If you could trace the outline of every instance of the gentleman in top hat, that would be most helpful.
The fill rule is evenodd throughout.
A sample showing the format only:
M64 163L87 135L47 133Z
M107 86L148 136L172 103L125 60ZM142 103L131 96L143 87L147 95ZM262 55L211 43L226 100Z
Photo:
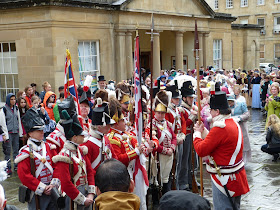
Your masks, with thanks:
M119 102L120 102L122 109L122 113L124 117L124 121L126 125L126 130L130 130L129 113L130 97L130 93L129 88L127 84L123 82L121 82L117 84L116 89L116 97Z
M88 134L84 132L80 123L76 114L74 114L71 118L67 111L63 110L64 119L67 119L60 123L64 129L65 133L66 141L62 149L59 154L52 158L53 161L56 165L54 172L54 177L60 181L61 185L61 190L67 194L66 201L66 209L70 209L70 202L74 201L77 205L77 210L88 210L92 209L91 204L93 203L93 199L95 192L95 185L94 178L95 172L92 168L89 160L84 154L82 149L78 146L84 142L84 136Z
M178 166L178 181L179 189L182 190L191 190L192 188L192 170L191 172L192 166L192 136L190 135L192 131L193 127L193 125L197 117L197 108L194 104L194 98L195 96L193 88L191 81L186 81L185 83L184 81L182 88L181 87L182 101L181 105L182 111L182 116L185 120L185 122L182 126L182 131L186 136L184 143L183 141L183 146L178 148L179 150L179 155L178 162L182 164Z
M62 122L66 120L63 114L62 113L63 109L64 111L65 109L70 116L71 117L76 114L76 108L73 97L70 95L64 100L60 103L57 104L60 117L60 121L57 124L55 129L52 133L51 132L47 138L46 136L46 142L47 142L56 146L56 151L58 154L63 147L63 146L66 141L66 139L64 129L61 124Z
M109 104L105 102L104 101L103 103L101 98L97 98L97 102L96 106L93 110L91 125L89 132L89 137L87 137L83 146L86 146L87 150L87 155L91 163L92 168L96 171L99 166L104 160L113 158L117 159L117 156L115 154L108 138L106 135L109 132L111 124L114 124L114 122L111 118L109 114Z
M172 124L165 119L165 114L167 113L167 109L169 101L166 91L162 90L157 93L155 100L155 111L154 109L155 114L152 123L153 135L158 139L159 143L157 150L158 156L159 154L160 170L161 180L157 180L162 183L162 194L166 193L169 189L168 190L168 185L169 175L171 171L173 160L173 156L175 149L176 151L176 146L177 142L176 137L172 129ZM150 128L150 124L148 124L148 133ZM156 176L156 174L153 175Z
M37 112L35 108L30 108L22 118L22 122L26 132L30 138L27 141L27 145L23 146L19 152L19 155L16 157L15 162L18 166L18 175L23 185L27 187L35 193L30 202L28 202L28 209L33 210L39 208L43 210L48 209L57 209L56 205L50 195L51 193L51 189L57 184L57 180L53 178L53 166L52 157L56 155L55 146L50 144L43 141L44 135L43 128L44 130L44 122ZM36 177L33 176L31 170L31 164L34 164ZM38 196L39 204L36 208L35 196ZM30 152L34 153L31 157ZM33 155L34 160L30 159Z
M241 195L246 194L249 190L242 154L243 148L243 137L241 129L238 123L231 118L231 111L229 108L225 92L223 92L216 88L215 93L211 95L210 102L210 113L213 119L213 127L208 134L207 130L204 127L203 123L199 124L197 122L193 130L195 130L194 137L194 147L197 153L200 157L204 157L208 155L209 160L206 167L207 171L211 174L214 209L234 209L231 203L231 200L235 206L235 209L240 209L240 205Z
M101 89L106 89L106 80L104 76L105 75L102 75L98 76L98 87L93 93L93 97L97 91Z

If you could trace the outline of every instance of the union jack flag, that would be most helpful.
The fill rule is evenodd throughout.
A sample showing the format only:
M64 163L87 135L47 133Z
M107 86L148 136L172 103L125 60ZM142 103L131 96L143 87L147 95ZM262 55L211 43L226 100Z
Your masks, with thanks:
M79 117L79 120L81 124L82 127L83 125L82 120L80 116L80 109L78 97L78 94L74 77L72 65L71 55L69 50L67 48L66 53L65 72L64 91L64 97L66 98L70 95L72 95L76 106L76 110Z

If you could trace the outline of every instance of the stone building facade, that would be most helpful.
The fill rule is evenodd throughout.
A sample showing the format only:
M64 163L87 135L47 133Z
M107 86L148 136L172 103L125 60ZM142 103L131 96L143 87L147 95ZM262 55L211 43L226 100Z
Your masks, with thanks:
M233 22L233 26L238 25L241 27L246 28L247 25L258 25L262 28L259 30L260 36L258 40L254 39L256 38L245 35L246 39L253 45L256 41L256 48L259 49L259 57L261 63L272 63L276 65L276 66L280 65L280 0L256 0L252 1L248 0L206 0L207 2L215 12L220 12L229 13L236 17L236 21Z
M50 0L30 1L16 1L0 1L0 26L0 101L4 101L6 93L21 90L28 84L35 82L38 86L47 80L56 92L58 87L64 84L65 49L69 49L71 53L76 81L83 80L86 74L105 75L106 80L113 79L117 81L131 77L133 69L133 53L135 32L138 28L140 39L141 61L142 67L150 69L151 48L149 31L151 27L151 14L153 13L155 31L153 49L153 61L154 77L158 76L161 69L169 69L174 65L179 69L195 68L195 63L193 50L194 46L194 27L196 18L198 26L200 47L200 66L214 65L218 68L230 69L244 66L245 60L251 59L244 47L252 49L251 44L243 37L259 35L259 31L254 29L247 31L241 28L233 29L231 23L236 19L230 15L221 13L215 13L204 0L129 0L69 1ZM232 56L233 37L239 40L237 45L240 55ZM258 51L257 41L254 50ZM256 67L254 61L250 68Z

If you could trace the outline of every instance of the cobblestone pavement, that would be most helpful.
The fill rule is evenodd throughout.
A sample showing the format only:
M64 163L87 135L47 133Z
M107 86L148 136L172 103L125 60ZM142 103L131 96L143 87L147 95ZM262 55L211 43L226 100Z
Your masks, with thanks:
M264 153L260 150L261 145L265 144L265 118L259 110L250 110L251 114L250 119L248 123L249 133L252 151L252 162L248 163L245 168L246 170L250 188L250 192L243 196L242 197L241 205L241 209L248 210L268 210L279 209L280 203L280 198L279 200L280 193L279 189L280 183L280 160L276 163L272 162L272 156ZM8 204L14 205L23 210L27 209L27 205L18 202L18 187L20 184L16 171L10 178L1 183L5 190L6 196L8 200ZM212 202L212 195L210 179L209 175L204 169L204 196ZM3 160L4 159L2 151L0 154L0 159Z

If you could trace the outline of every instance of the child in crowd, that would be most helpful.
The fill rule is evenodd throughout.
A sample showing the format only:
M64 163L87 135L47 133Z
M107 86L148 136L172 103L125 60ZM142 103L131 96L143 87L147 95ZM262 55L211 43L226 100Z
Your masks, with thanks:
M29 107L31 108L32 107L31 100L32 96L34 95L34 91L32 87L31 86L27 86L25 87L25 91L26 95L25 98Z
M22 129L20 115L18 106L16 104L16 98L15 94L11 93L9 93L6 97L6 102L5 106L1 109L0 114L0 119L4 119L4 122L6 122L6 126L9 134L6 138L6 142L5 140L2 145L3 151L5 155L5 160L10 160L11 152L11 146L13 149L13 159L15 159L18 154L19 146L19 137L22 137ZM8 175L12 175L11 165L11 161L9 161L7 165L7 171ZM17 170L17 166L15 163L14 168L15 172Z
M40 102L40 98L37 96L33 96L31 100L32 100L32 104L35 108L39 114L42 119L43 119L45 123L44 132L44 136L45 138L55 129L56 125L56 123L52 120L50 118L47 112L43 106L41 106Z
M19 108L20 117L22 120L22 118L25 114L26 112L29 108L29 106L26 100L27 99L23 97L19 97L17 101L18 108ZM23 136L24 137L20 138L19 144L19 148L20 148L26 144L27 136L27 135L23 126L22 127L23 132Z
M56 100L56 96L54 92L50 91L48 91L45 95L42 106L44 106L44 107L48 114L50 118L51 119L55 121L55 119L53 109L56 103L55 104Z

